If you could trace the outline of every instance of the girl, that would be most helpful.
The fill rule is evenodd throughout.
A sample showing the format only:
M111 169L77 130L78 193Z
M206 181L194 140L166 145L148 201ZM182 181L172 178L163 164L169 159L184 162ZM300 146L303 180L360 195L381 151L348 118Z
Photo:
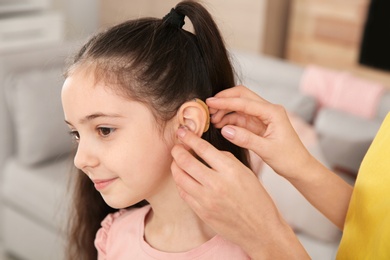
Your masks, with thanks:
M62 100L65 119L78 145L74 163L81 173L77 175L74 199L74 211L71 217L68 257L74 259L128 259L248 259L247 255L237 246L221 238L198 217L181 198L171 175L171 148L179 142L175 131L184 127L222 150L228 151L249 168L247 151L227 141L216 128L209 124L209 112L202 100L235 85L234 74L222 39L216 25L209 14L200 4L183 0L162 19L146 18L125 22L96 35L83 46L68 69L62 93ZM191 20L194 30L194 34L182 29L185 15Z

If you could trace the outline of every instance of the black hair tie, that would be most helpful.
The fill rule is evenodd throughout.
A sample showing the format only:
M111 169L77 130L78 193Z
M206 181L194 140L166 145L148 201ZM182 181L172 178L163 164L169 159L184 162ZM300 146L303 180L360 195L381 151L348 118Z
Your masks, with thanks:
M181 28L182 28L185 23L184 21L185 15L184 15L177 13L175 9L173 7L170 12L168 14L164 16L162 20L165 22L169 23L171 25L180 29Z

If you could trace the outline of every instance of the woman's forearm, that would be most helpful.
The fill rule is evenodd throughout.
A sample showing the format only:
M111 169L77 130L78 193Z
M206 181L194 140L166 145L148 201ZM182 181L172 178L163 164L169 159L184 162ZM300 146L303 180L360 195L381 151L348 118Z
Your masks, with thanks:
M297 177L288 179L315 208L316 208L326 217L342 230L343 228L353 188L340 177L331 171L313 157L309 161Z

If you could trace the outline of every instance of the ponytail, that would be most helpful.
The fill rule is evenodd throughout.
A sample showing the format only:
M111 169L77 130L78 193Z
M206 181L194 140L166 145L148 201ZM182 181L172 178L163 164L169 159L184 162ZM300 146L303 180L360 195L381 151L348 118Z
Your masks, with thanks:
M212 88L211 96L213 96L219 92L227 88L235 86L234 74L223 40L216 24L207 10L201 4L191 1L182 1L174 8L178 13L188 17L193 26L197 40L198 46L209 74L209 78Z

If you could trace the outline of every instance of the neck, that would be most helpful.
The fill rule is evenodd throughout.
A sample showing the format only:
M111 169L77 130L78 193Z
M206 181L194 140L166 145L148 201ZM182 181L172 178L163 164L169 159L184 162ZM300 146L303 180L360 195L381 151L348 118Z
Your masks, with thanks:
M152 209L145 219L145 232L144 236L146 241L153 247L159 250L167 252L180 252L187 251L201 245L210 239L215 236L215 232L204 223L180 197L175 184L172 178L170 178L160 191L156 193L157 195L148 199Z

